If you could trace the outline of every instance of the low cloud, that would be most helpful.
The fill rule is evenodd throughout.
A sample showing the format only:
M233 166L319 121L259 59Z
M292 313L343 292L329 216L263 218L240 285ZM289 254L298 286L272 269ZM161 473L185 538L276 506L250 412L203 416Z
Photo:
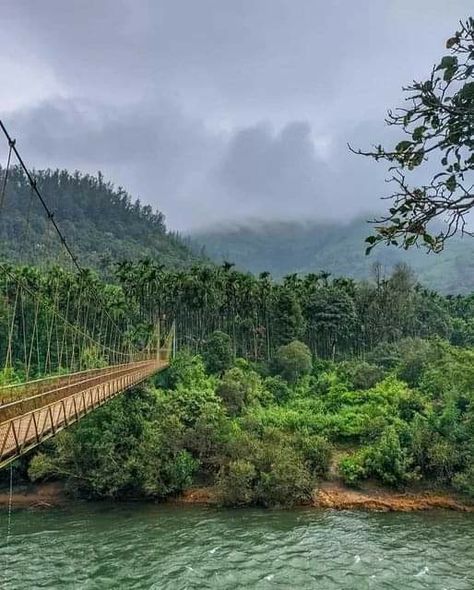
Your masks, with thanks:
M347 219L381 206L378 198L388 192L384 169L347 151L347 141L363 147L386 137L382 119L386 108L400 104L402 85L426 74L443 53L444 41L472 8L469 0L403 0L318 3L311 0L244 0L237 2L217 0L104 0L100 2L48 0L6 0L2 4L5 42L0 64L11 82L0 87L3 117L28 162L35 167L65 167L93 173L100 169L106 177L165 213L170 227L182 230L226 220L312 218Z

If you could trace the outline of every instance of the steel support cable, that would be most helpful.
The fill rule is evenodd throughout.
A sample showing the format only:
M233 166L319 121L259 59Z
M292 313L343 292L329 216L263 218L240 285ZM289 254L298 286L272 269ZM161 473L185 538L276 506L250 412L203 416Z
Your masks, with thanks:
M5 200L6 190L9 172L11 160L11 157L14 145L14 141L9 138L9 150L7 159L7 163L5 169L5 173L3 178L2 187L0 195L0 213L3 209Z
M9 277L5 275L4 288L4 294L5 316L5 327L8 332L10 324L10 319L11 307L9 299L10 292L10 288ZM5 351L4 349L5 360L4 365L0 368L5 369L7 368L8 346L5 342Z
M12 369L12 352L13 334L15 322L19 291L17 290L15 294L15 300L13 308L13 311L9 328L8 339L8 343L5 362L5 369Z
M21 311L22 325L23 348L24 358L24 365L27 366L27 347L26 324L26 320L25 307L24 296L23 291L21 291L20 302Z
M73 262L74 265L82 277L86 272L81 266L77 258L72 251L66 239L62 233L54 217L54 213L49 208L46 202L38 189L36 181L28 169L21 156L16 146L16 140L13 140L9 134L2 120L0 118L0 127L8 141L10 147L8 165L9 166L12 151L13 151L20 165L27 177L31 187L38 198L42 206L46 213L48 219L53 226L62 244ZM115 326L117 330L120 330L114 321L112 317L108 314L112 322ZM6 189L7 174L4 178L4 188Z
M52 336L54 328L54 322L55 316L54 311L51 315L51 323L48 327L48 334L47 345L45 365L45 370L46 372L49 364L49 370L53 369L52 368L51 355L51 346ZM56 286L55 301L54 307L57 308L58 296L59 284Z
M31 342L29 352L28 361L26 369L26 380L28 381L29 379L31 367L32 355L34 347L35 336L37 332L38 326L37 328L38 321L40 302L38 299L35 306L35 311L33 327Z
M64 349L65 340L67 335L67 328L63 326L63 331L61 341L61 346L59 356L59 366L62 366L62 362ZM70 293L70 287L69 285L67 293L66 308L66 316L64 317L68 318L69 316ZM68 364L67 355L67 351L66 354L66 365Z
M11 149L15 154L21 167L25 173L33 190L40 201L46 213L49 220L52 224L61 241L71 258L78 271L82 273L82 269L80 266L76 257L70 248L66 240L56 222L54 218L54 215L50 210L37 187L36 181L35 181L25 164L16 146L16 140L12 139L2 121L0 119L0 129L2 130L8 141Z

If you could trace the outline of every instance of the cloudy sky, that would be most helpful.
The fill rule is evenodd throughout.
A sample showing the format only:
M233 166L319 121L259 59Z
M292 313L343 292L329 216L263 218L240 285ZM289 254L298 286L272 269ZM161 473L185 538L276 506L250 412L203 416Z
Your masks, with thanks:
M379 197L387 192L382 168L348 153L346 142L366 147L388 136L383 121L386 109L401 103L401 85L426 75L444 51L444 42L456 29L458 20L468 16L473 0L20 0L0 0L2 31L0 112L26 160L35 167L64 167L91 172L102 171L106 177L164 212L170 228L184 230L229 220L284 218L348 219L379 207Z

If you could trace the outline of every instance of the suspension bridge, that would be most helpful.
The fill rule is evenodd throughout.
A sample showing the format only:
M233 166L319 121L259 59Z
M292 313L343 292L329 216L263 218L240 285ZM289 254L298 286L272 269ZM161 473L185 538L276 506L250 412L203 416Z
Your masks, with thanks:
M44 195L39 190L33 175L27 168L15 143L0 120L0 129L6 138L8 150L6 165L0 169L0 215L8 195L9 172L15 158L29 179L32 197L39 200L53 234L58 238L75 272L68 272L57 269L46 275L26 267L12 266L0 260L0 469L121 393L168 367L176 342L174 324L158 316L137 335L130 318L134 311L128 302L114 300L115 293L110 293L87 271L83 269L56 221Z

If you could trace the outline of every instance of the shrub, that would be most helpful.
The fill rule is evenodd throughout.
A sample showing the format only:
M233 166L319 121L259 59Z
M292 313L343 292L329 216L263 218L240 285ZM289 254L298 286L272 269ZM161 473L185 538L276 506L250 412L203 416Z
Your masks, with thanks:
M227 466L223 467L219 473L217 481L217 486L219 498L222 504L230 506L239 506L252 504L255 500L255 481L257 473L254 465L249 461L242 459L238 459L230 462Z
M452 443L445 439L439 437L438 440L431 445L428 451L428 465L430 470L436 478L442 481L450 481L459 465L461 457L457 448Z
M382 342L373 348L366 358L370 362L386 370L393 369L400 361L400 352L398 349L396 344L386 342Z
M186 448L199 460L202 471L207 472L216 471L224 453L225 444L231 432L232 425L230 419L226 416L223 408L212 403L207 403L202 406L199 414L194 423L186 430L185 437Z
M31 481L35 482L40 480L44 480L55 475L60 475L56 472L56 468L52 458L43 452L39 452L33 456L28 467L28 476Z
M174 454L169 456L166 461L163 461L157 474L158 477L153 476L149 483L145 480L143 486L143 491L148 495L156 495L156 479L161 480L163 485L164 489L161 495L177 494L188 487L192 484L193 478L199 467L199 461L193 457L187 450L181 449ZM161 463L154 457L155 465Z
M247 432L237 431L228 445L228 464L221 471L218 478L218 487L222 501L228 505L234 503L238 505L254 503L267 507L280 506L289 506L309 501L312 493L315 480L302 454L297 448L295 439L274 428L265 430L262 437L251 435ZM238 490L241 485L242 491Z
M384 373L382 368L364 361L347 361L341 364L341 372L349 381L352 387L355 389L365 390L373 387L384 378Z
M398 434L394 426L388 426L383 433L380 439L376 444L366 448L364 466L368 475L376 477L386 484L395 486L403 484L412 479L415 475L411 469L411 462L406 451L401 446Z
M266 389L272 396L275 402L279 404L283 404L289 400L291 394L291 390L286 381L282 379L279 375L271 377L267 377L264 382L264 386Z
M429 363L432 362L437 355L436 347L431 342L417 338L408 338L398 343L398 348L400 352L400 359L397 373L400 379L404 380L407 384L413 387L418 386Z
M312 356L308 346L296 340L288 344L280 347L277 351L274 358L274 371L285 379L290 383L295 383L301 377L310 373L312 369Z
M260 397L262 392L262 387L259 375L253 371L248 369L244 370L238 367L234 367L226 372L217 387L216 393L222 400L230 415L234 416L240 414L245 405L249 405Z
M232 341L229 335L220 331L215 331L213 333L205 344L203 354L204 363L207 371L212 374L221 374L232 367L234 356Z
M339 461L338 469L345 484L352 486L357 486L361 481L367 477L367 471L365 467L365 455L363 451L360 451L352 455L344 457Z
M187 388L208 388L213 379L207 376L202 358L200 356L191 354L188 350L178 351L178 354L173 358L170 366L167 370L157 374L156 381L158 385L166 389L175 389L179 386Z
M332 447L327 439L321 436L304 434L297 439L297 446L306 462L308 467L313 475L318 476L325 476L329 471Z
M262 465L256 488L256 499L262 505L268 507L289 507L296 504L307 503L311 498L314 485L314 479L299 455L290 448L272 448L265 465Z
M452 481L455 488L459 491L473 498L474 498L474 464L472 464L463 472L459 473L454 476Z
M192 427L196 422L202 413L205 407L207 412L212 405L216 413L221 410L220 400L213 390L208 388L204 389L196 387L195 389L179 386L169 399L165 403L168 411L177 416L188 427ZM161 394L166 396L166 393Z

